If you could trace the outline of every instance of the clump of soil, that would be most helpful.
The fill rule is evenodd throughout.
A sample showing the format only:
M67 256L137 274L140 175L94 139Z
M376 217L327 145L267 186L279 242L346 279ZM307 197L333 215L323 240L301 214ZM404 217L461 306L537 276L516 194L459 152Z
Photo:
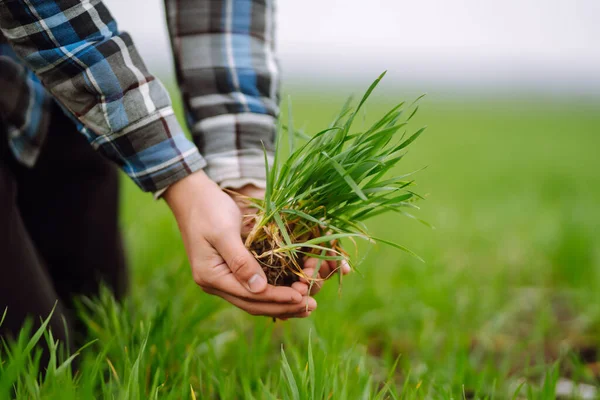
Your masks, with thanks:
M268 283L275 286L290 286L295 282L299 281L301 277L305 278L310 281L313 277L306 276L303 271L303 266L304 260L312 254L315 254L315 250L307 247L295 248L296 251L282 250L285 246L285 241L281 232L276 223L269 223L263 227L252 230L246 238L245 243L246 246L258 261L266 275ZM295 225L295 221L286 221L286 227L292 243L303 243L312 238L318 237L324 234L320 226L314 226L310 232L305 233L298 237L293 236ZM330 246L337 246L333 242ZM258 220L260 216L253 217Z

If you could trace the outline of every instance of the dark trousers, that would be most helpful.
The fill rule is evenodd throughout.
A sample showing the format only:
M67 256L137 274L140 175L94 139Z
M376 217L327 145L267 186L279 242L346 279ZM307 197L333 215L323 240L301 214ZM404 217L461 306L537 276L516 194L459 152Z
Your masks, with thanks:
M17 163L8 148L5 130L0 120L0 317L7 308L6 318L0 329L0 335L16 337L26 318L33 318L34 326L39 326L40 317L45 319L56 304L51 324L53 336L72 347L74 337L81 333L73 309L73 298L78 295L95 296L98 292L101 282L112 288L118 298L122 296L127 287L127 275L118 224L118 179L116 169L96 153L67 117L55 106L46 142L34 168L27 168ZM64 328L63 318L69 328Z

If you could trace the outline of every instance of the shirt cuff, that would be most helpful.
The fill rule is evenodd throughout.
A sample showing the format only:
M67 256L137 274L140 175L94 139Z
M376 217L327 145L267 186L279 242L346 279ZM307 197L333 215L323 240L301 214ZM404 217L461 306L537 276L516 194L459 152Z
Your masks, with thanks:
M144 191L151 192L159 196L163 194L169 186L182 179L200 170L206 166L206 162L202 157L195 146L181 133L182 138L176 139L169 139L154 146L157 153L154 157L147 159L143 169L136 171L124 168L126 172ZM159 155L164 153L164 158Z
M206 174L222 187L238 188L250 183L260 187L266 187L266 181L265 150L270 165L273 161L276 120L272 115L253 113L241 113L239 114L225 114L203 119L192 127L192 134L207 163L205 170Z
M223 189L239 189L243 187L248 185L252 185L258 188L262 189L266 189L266 179L248 178L238 178L234 179L226 179L219 183L219 186ZM157 191L153 195L155 200L161 199L164 194L170 186L168 186Z
M265 156L263 151L246 149L248 150L235 150L228 152L206 156L207 165L204 169L207 175L223 188L227 188L238 189L248 184L252 184L260 188L266 188L266 179ZM268 164L272 165L273 161L273 153L267 153Z
M242 178L236 179L226 180L220 183L220 187L224 189L240 189L245 186L252 185L258 188L262 189L266 189L266 180L262 180L250 178Z
M145 192L156 192L161 190L206 166L206 161L200 154L197 147L185 136L180 126L172 113L164 115L159 112L148 116L142 120L132 124L122 131L96 137L92 142L92 146L100 151L110 159L115 160L127 175ZM90 135L86 128L80 122L78 126L83 134Z
M168 186L163 188L153 193L153 196L155 200L159 200L164 194L170 186L170 185Z
M205 119L192 128L193 135L202 151L204 158L196 151L198 159L192 172L204 168L205 173L222 188L238 189L246 185L251 184L259 188L266 188L265 150L267 162L272 166L274 155L275 118L269 115L248 113L241 114L226 114ZM163 196L169 185L188 175L181 171L181 176L177 176L168 181L164 180L153 191L155 200ZM189 147L188 143L184 143L184 147Z

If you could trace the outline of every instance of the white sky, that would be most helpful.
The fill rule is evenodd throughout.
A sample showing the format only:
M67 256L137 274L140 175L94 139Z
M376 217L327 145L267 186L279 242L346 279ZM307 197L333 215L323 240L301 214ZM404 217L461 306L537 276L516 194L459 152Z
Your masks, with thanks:
M368 81L384 69L388 69L390 79L400 84L422 90L445 88L494 88L498 90L557 92L600 94L600 0L311 0L278 0L278 49L285 76L289 82L341 82ZM153 70L165 71L169 57L161 0L105 0L123 29L129 31Z

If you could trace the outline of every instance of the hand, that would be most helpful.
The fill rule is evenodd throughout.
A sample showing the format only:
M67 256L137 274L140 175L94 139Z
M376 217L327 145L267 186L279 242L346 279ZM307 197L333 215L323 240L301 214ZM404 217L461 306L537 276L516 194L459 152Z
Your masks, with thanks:
M311 287L309 280L305 278L301 278L299 282L295 282L292 286L294 288L300 293L304 295L308 294L309 288L311 296L316 294L320 291L325 280L329 279L336 273L342 273L342 275L346 275L350 273L351 269L349 265L346 261L342 261L340 266L338 268L338 262L334 260L321 260L314 258L308 258L304 264L304 272L306 276L311 277L315 276L315 271L320 262L320 267L318 273L318 279L314 280ZM330 253L330 255L334 255L334 253Z
M230 196L223 192L203 171L198 171L170 186L164 196L177 221L191 266L195 282L207 293L219 296L236 306L253 315L261 315L284 319L292 317L307 317L317 306L316 301L308 295L307 289L302 293L293 288L268 285L263 271L258 263L245 247L241 239L242 217L240 210Z
M303 295L308 295L310 289L310 295L315 295L320 291L324 282L337 272L341 272L344 276L351 271L349 264L344 261L338 266L338 262L334 260L321 260L314 258L305 258L303 267L305 275L309 277L315 277L315 271L320 264L317 278L311 286L308 279L302 278L299 281L292 284L293 288ZM247 185L238 189L232 191L247 197L264 199L265 190L252 185ZM256 210L251 208L248 203L244 199L234 195L233 198L240 209L242 216L254 214ZM243 226L242 233L247 234L252 230L252 219L245 218Z

